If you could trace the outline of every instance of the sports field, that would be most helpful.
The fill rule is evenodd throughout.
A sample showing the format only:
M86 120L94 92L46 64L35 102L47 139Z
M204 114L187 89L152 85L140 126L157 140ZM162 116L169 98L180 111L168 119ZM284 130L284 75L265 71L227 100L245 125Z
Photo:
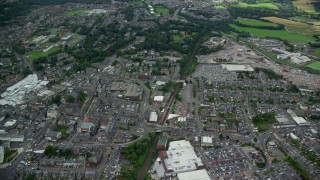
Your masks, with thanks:
M34 51L30 52L28 56L28 60L32 62L33 61L41 57L46 57L51 54L54 53L55 53L61 49L57 46L55 47L53 47L49 50L45 52L43 51Z
M73 10L69 11L64 15L69 16L74 16L84 12L88 10L79 9L81 10Z
M292 1L292 4L299 9L303 10L310 13L316 13L315 9L312 3L311 5L311 3L316 1L313 0L295 0L297 1Z
M256 20L254 19L238 18L237 21L242 24L244 25L258 27L275 27L279 26L277 24L263 21Z
M157 13L168 14L169 13L169 9L167 7L161 6L155 6L155 12Z
M276 17L264 17L263 19L267 20L271 22L284 25L287 31L289 32L305 34L310 35L316 35L320 34L320 26L317 26L301 22L295 21L290 20Z
M243 3L239 3L239 6L242 7L247 7L260 8L264 8L278 10L279 8L275 5L272 3L261 3L251 4Z
M306 65L305 66L305 67L315 70L320 71L320 61L317 61L310 63Z
M239 31L246 32L247 32L253 35L253 36L265 38L266 37L270 37L279 38L283 40L285 40L293 42L315 42L316 39L313 37L302 34L288 32L285 30L273 30L257 28L241 27L234 24L229 24L231 27Z

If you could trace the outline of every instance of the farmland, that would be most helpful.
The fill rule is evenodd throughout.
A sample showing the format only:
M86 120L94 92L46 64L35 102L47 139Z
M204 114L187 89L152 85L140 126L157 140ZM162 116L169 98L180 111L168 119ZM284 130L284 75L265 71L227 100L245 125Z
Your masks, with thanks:
M305 67L315 70L320 71L320 61L317 61L310 63L306 65L305 66Z
M292 4L299 9L303 10L309 13L316 13L314 6L311 3L315 1L311 0L295 0L297 1L293 1Z
M241 24L249 26L260 27L277 27L278 25L273 23L261 21L253 19L238 18L237 21Z
M297 33L301 33L305 34L310 35L320 34L320 26L311 25L306 23L294 21L286 19L275 17L265 17L264 20L267 20L274 23L281 24L285 26L287 31L290 32Z
M257 28L241 27L234 24L230 24L231 27L239 31L246 32L247 32L254 36L259 37L265 38L266 37L280 38L280 39L289 41L294 42L315 42L316 39L313 37L301 34L296 33L292 33L288 32L285 30L273 30Z
M277 10L279 9L277 6L272 3L261 3L251 4L243 3L239 3L239 6L242 7L246 7L259 8L263 8Z

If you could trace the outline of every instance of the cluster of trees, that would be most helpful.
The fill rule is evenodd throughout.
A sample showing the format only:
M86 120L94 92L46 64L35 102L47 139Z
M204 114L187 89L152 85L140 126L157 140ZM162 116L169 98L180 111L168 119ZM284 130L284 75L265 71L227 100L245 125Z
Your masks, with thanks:
M278 30L284 29L285 26L284 25L270 26L254 26L246 24L244 24L240 22L237 20L233 22L235 23L234 24L238 26L245 27L254 28L263 29ZM261 19L258 20L262 21Z
M68 159L74 156L74 154L72 150L73 149L59 149L59 147L57 146L52 146L50 145L45 148L44 154L49 157L64 157Z
M192 57L186 56L187 57L183 57L180 61L180 73L182 77L185 77L191 74L195 71L197 64L198 64L197 59L196 57Z
M170 81L166 83L161 89L161 91L165 92L169 92L173 90L175 84L173 83L175 82Z
M232 7L228 7L228 10L233 19L235 19L239 17L248 18L258 19L258 18L262 17L277 16L277 12L275 10L264 8L245 7L230 6Z
M284 161L286 161L300 176L302 178L306 180L310 180L313 179L308 173L308 172L301 167L298 162L291 157L290 156L286 156L288 157L285 157Z
M270 124L277 122L275 118L275 114L273 113L261 113L263 114L258 114L252 118L253 124L258 127L259 131L263 131L267 130Z
M255 67L254 69L256 73L262 72L270 79L278 80L283 78L283 76L281 75L276 74L273 70L268 69L259 67Z
M49 104L55 104L59 106L61 103L61 99L62 99L61 95L58 95L54 97L50 100L49 99Z
M80 91L78 95L78 98L82 105L83 103L84 105L84 101L85 102L87 98L87 94L82 91Z
M148 150L151 146L152 141L154 137L154 134L147 134L149 135L142 140L130 145L129 146L124 148L121 150L121 154L123 157L131 162L134 168L133 169L133 170L127 167L121 169L120 176L125 179L127 179L124 177L131 177L128 179L135 179L138 171L139 171L143 164L145 159L148 152Z

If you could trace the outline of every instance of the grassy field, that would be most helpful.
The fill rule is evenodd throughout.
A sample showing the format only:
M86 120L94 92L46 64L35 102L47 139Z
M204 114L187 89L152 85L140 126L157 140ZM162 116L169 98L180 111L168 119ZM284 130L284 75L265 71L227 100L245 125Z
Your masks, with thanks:
M293 1L292 4L299 9L303 10L310 13L316 13L315 9L312 3L311 5L311 2L316 2L313 0L295 0L297 1Z
M215 7L214 5L215 9L222 9L226 7L222 5L215 5Z
M263 19L267 20L274 23L285 25L286 29L288 32L299 33L310 35L319 35L320 33L320 26L317 26L301 22L294 21L286 19L275 17L264 17Z
M280 38L280 39L289 41L294 42L315 42L316 39L313 37L302 34L292 33L288 32L285 30L275 30L261 29L255 28L241 27L234 24L229 24L231 27L239 31L246 32L247 32L254 36L263 38L268 37Z
M278 10L279 8L275 5L272 3L261 3L253 4L239 3L239 6L242 7L247 7L260 8L264 8Z
M73 10L69 11L64 15L69 16L73 16L77 15L86 11L86 10L81 9L79 10Z
M173 36L173 40L174 42L178 42L183 39L183 38L184 37L179 34L174 34Z
M278 25L273 23L262 21L257 20L253 19L239 18L238 17L237 21L242 24L250 26L261 27L277 27Z
M305 67L315 70L320 71L320 61L314 61L316 62L312 62L306 65L305 66Z
M167 7L161 6L155 6L155 12L157 13L168 14L169 13L169 9Z
M50 54L54 53L60 50L61 49L57 46L56 46L45 52L41 51L33 51L28 54L28 60L31 61L32 61L41 57L46 57Z

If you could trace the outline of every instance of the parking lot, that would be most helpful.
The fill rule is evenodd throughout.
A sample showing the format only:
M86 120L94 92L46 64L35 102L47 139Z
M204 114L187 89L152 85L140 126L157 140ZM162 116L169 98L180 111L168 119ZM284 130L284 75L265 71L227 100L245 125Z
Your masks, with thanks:
M225 177L234 176L240 174L238 173L243 173L248 170L249 170L249 165L247 160L238 150L235 146L231 145L229 146L228 146L216 149L205 149L203 150L205 157L209 163L208 162L207 168L208 166L208 171L214 178Z

